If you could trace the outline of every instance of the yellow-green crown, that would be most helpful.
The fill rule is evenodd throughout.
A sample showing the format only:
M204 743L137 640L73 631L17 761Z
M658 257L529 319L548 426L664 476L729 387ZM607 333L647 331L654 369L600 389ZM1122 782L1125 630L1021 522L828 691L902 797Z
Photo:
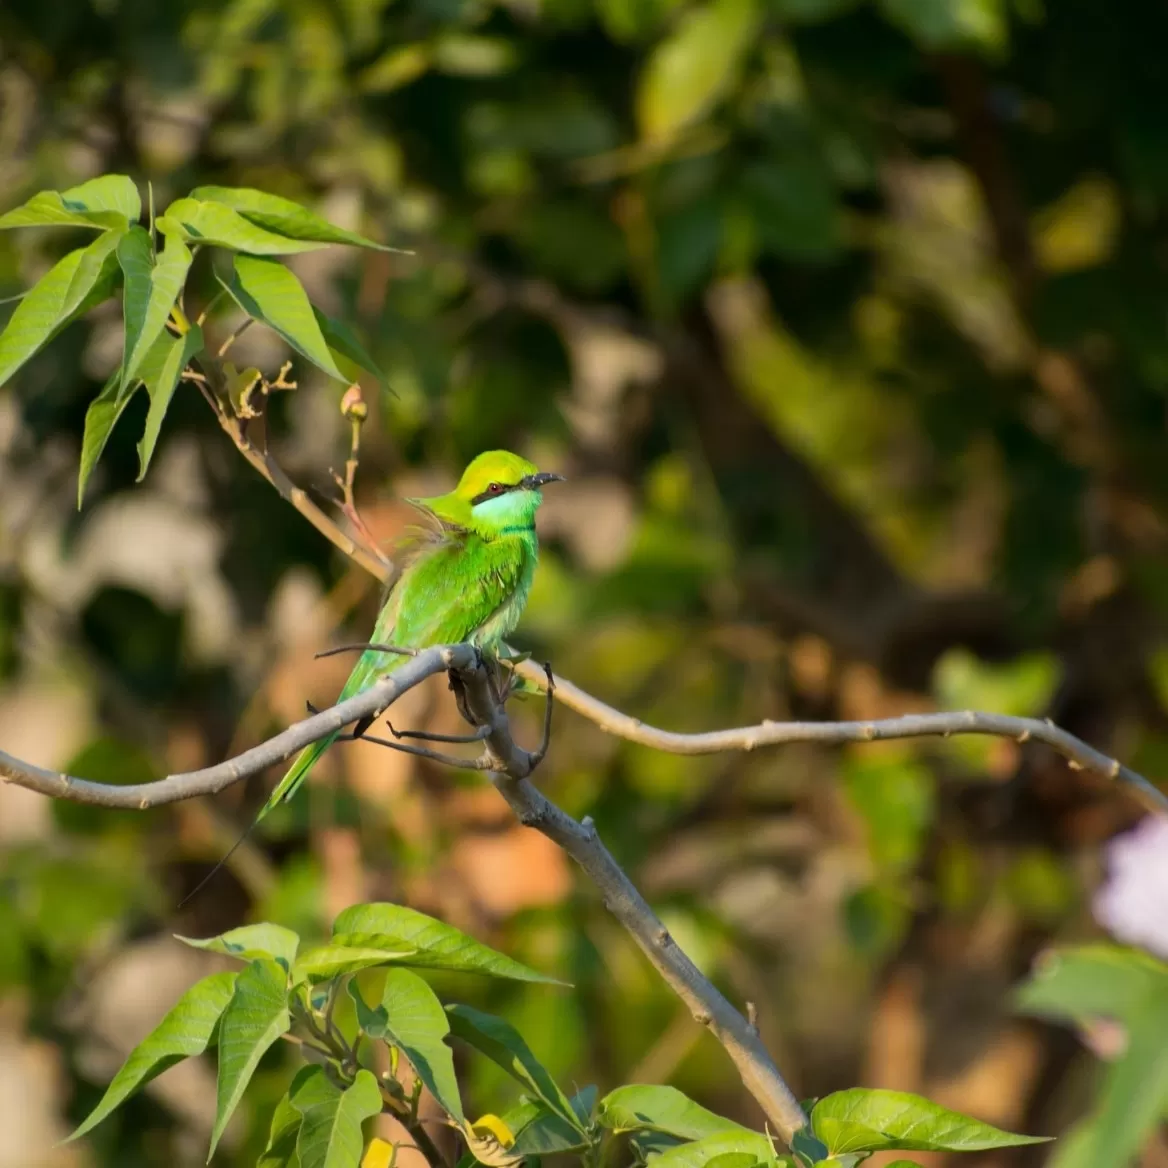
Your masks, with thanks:
M526 477L537 473L536 466L520 456L504 450L483 452L470 462L463 473L454 494L467 501L474 499L484 493L494 483L507 487L514 487Z

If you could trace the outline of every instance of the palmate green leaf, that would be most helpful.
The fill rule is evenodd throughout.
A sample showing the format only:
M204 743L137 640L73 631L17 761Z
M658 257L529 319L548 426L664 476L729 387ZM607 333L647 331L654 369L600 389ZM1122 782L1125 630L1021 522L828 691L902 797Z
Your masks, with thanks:
M168 409L181 374L188 364L203 348L203 335L199 325L193 325L183 337L173 337L164 331L146 355L139 371L151 399L143 434L138 444L140 469L137 481L142 481L146 474L160 433L162 422Z
M1168 995L1161 987L1131 1011L1127 1022L1128 1042L1124 1053L1108 1070L1081 1153L1083 1163L1095 1165L1130 1163L1146 1140L1148 1135L1168 1113Z
M185 282L192 260L192 254L180 238L167 236L163 252L155 263L149 235L143 228L133 227L118 245L118 259L124 275L124 304L125 332L122 385L123 389L139 377L148 352L165 330L170 313Z
M437 997L424 980L408 970L394 968L387 973L380 1005L372 1009L365 1003L356 984L350 981L348 989L356 1007L358 1024L369 1037L386 1040L399 1048L418 1076L445 1111L462 1126L465 1122L451 1049L445 1042L450 1026L446 1013Z
M1098 944L1058 950L1043 955L1037 963L1030 979L1015 992L1015 1004L1022 1012L1042 1017L1083 1022L1102 1016L1128 1022L1149 998L1158 994L1168 999L1168 966L1141 951L1108 944Z
M106 175L61 192L41 191L24 204L0 217L0 229L27 226L73 226L124 229L141 216L141 203L136 186L128 176Z
M379 945L409 947L414 954L400 962L411 966L481 974L504 979L560 985L566 984L541 974L486 946L450 925L403 906L390 903L373 903L351 906L340 913L334 923L334 941L339 942L343 937L348 944L369 943L370 937L376 937Z
M273 959L263 958L252 961L237 977L233 995L222 1016L220 1027L216 1114L208 1159L209 1161L263 1054L280 1036L289 1030L291 1022L287 1002L287 971Z
M637 96L637 115L643 138L650 140L667 140L703 113L730 87L753 37L758 18L755 0L707 0L707 2L686 12L674 29L655 49L641 78Z
M86 247L74 250L61 259L21 300L0 337L0 386L4 385L16 371L72 320L109 296L116 283L118 268L115 252L122 233L118 231L107 231Z
M288 1094L290 1102L301 1118L296 1144L300 1168L357 1168L363 1147L362 1123L381 1111L382 1101L376 1078L370 1071L363 1069L358 1072L352 1085L343 1090L333 1083L321 1067L315 1066L299 1076Z
M665 1150L652 1158L653 1168L704 1168L720 1157L730 1155L750 1155L755 1162L787 1168L794 1168L795 1162L791 1157L776 1155L772 1143L765 1135L743 1129L742 1133L728 1132L712 1135Z
M255 1168L300 1168L296 1146L301 1124L301 1114L292 1103L290 1097L307 1078L318 1071L319 1067L307 1066L300 1069L290 1085L287 1093L280 1099L272 1116L267 1144L257 1163Z
M712 1113L689 1098L679 1090L668 1086L632 1084L615 1089L601 1100L598 1118L600 1123L614 1132L649 1130L662 1132L685 1139L694 1140L721 1133L756 1134L741 1125Z
M216 186L201 186L191 192L191 198L222 204L232 209L250 221L269 231L286 238L324 243L345 244L388 252L400 250L370 240L356 233L337 227L313 212L291 200L250 188L231 188Z
M177 235L189 243L210 244L253 255L282 255L318 250L329 245L324 242L290 238L267 230L222 203L184 197L170 204L156 222L157 229L165 235Z
M280 262L237 254L234 258L233 278L225 287L241 309L251 317L273 329L294 349L330 376L343 383L347 380L334 361L303 287L295 275Z
M505 1020L464 1005L452 1005L447 1008L452 1035L480 1051L531 1091L552 1111L574 1128L582 1129L583 1125L567 1097L547 1070L534 1055L520 1034Z
M253 925L242 926L208 939L195 939L175 934L177 940L197 949L227 955L249 963L260 958L269 958L279 963L287 971L295 960L299 944L299 937L295 932L277 924L261 923Z
M111 432L133 395L133 386L129 392L120 392L121 370L117 369L111 376L87 409L84 425L78 477L78 508L80 509L88 479L100 458Z
M407 963L414 951L408 948L374 944L362 945L345 943L345 939L341 939L337 942L309 950L300 956L293 967L292 974L294 984L328 978L386 965Z
M68 1138L73 1141L91 1130L130 1096L175 1063L203 1053L212 1042L222 1014L232 997L237 976L236 972L223 972L206 977L187 990L156 1027L131 1053L110 1084L100 1102L83 1122Z
M811 1112L811 1126L815 1135L826 1144L832 1154L887 1149L959 1151L975 1151L1045 1142L1046 1137L1034 1137L1010 1133L945 1108L925 1098L911 1093L876 1089L855 1088L834 1093L818 1101Z
M334 358L349 361L356 369L368 371L383 385L387 385L387 377L368 353L352 331L345 323L331 318L313 306L313 312L325 341ZM349 373L342 368L342 372Z

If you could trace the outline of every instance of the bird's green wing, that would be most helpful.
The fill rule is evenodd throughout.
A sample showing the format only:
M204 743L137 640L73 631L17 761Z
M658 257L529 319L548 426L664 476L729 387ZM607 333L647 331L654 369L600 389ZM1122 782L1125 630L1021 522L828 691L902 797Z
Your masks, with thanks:
M417 560L399 582L394 636L396 644L417 648L465 641L514 600L529 574L528 549L514 541L485 541L466 533Z

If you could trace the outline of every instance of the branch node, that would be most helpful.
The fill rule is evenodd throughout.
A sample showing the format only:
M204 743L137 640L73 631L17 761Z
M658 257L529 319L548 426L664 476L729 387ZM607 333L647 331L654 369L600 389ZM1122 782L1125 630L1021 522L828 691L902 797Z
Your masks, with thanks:
M1113 759L1107 771L1107 777L1114 779L1118 778L1121 770L1121 765L1118 759Z
M1019 744L1023 744L1030 740L1031 736L1031 733L1029 729L1025 729L1018 735L1016 740Z
M1073 771L1082 771L1084 768L1082 763L1074 759L1068 759L1068 767Z
M746 1001L745 1005L746 1011L746 1016L748 1024L755 1033L758 1034L758 1013L756 1003L752 1001Z
M704 1026L708 1026L712 1020L711 1014L704 1010L695 1010L692 1015L695 1021Z
M869 723L863 727L862 734L863 738L867 741L871 741L875 739L876 735L876 729L874 725Z
M667 927L663 926L657 930L654 936L654 941L657 946L663 948L669 945L673 941Z

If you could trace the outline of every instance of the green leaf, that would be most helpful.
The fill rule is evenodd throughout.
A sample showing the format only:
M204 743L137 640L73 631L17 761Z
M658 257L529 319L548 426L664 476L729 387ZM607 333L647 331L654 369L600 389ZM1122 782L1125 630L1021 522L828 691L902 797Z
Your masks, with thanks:
M203 335L199 325L193 325L183 337L173 337L166 333L161 334L144 359L140 372L149 394L150 404L143 435L138 445L140 469L137 481L141 481L145 476L159 436L162 423L182 372L194 356L201 352L203 345Z
M318 980L385 965L406 963L414 952L404 947L394 947L388 944L351 945L343 943L330 944L307 951L296 962L292 970L294 983L298 984L306 980Z
M481 974L504 979L560 985L566 984L541 974L482 944L454 927L406 907L390 903L373 903L352 906L339 914L334 924L334 940L345 937L348 943L355 943L355 937L361 937L367 944L369 935L376 936L379 944L409 947L415 953L401 962L412 966Z
M133 395L133 389L126 393L120 392L121 372L119 368L111 376L87 409L84 425L78 477L78 508L80 509L88 479L100 458L111 432Z
M274 960L263 958L254 961L238 974L232 998L223 1014L220 1028L216 1115L208 1161L213 1153L263 1054L291 1025L287 1002L287 971Z
M913 1150L975 1151L1045 1142L1046 1138L1013 1134L952 1111L915 1094L887 1090L856 1088L829 1094L816 1104L811 1115L811 1128L833 1154L894 1148Z
M296 1146L301 1124L301 1114L291 1103L291 1096L307 1077L318 1071L318 1067L308 1066L302 1068L293 1079L288 1091L279 1101L273 1114L267 1144L257 1163L256 1168L286 1168L291 1164L298 1164Z
M269 231L286 238L324 243L346 244L388 252L400 250L376 243L356 233L337 227L294 201L254 189L213 186L201 186L191 192L192 198L221 204L231 208L250 221Z
M590 1145L586 1133L570 1124L536 1100L527 1099L500 1117L516 1138L508 1151L514 1155L539 1156L584 1149Z
M452 1035L481 1052L530 1090L554 1112L576 1129L583 1130L583 1125L567 1097L546 1069L534 1055L520 1034L505 1020L464 1005L452 1005L447 1008Z
M1123 1054L1109 1069L1097 1102L1083 1159L1084 1164L1129 1164L1146 1141L1148 1135L1168 1113L1168 996L1161 987L1158 992L1149 995L1138 1008L1132 1010L1127 1026L1128 1044Z
M632 1084L617 1088L602 1099L598 1116L599 1123L615 1132L649 1130L662 1132L690 1140L695 1140L720 1133L757 1134L734 1122L714 1114L690 1099L678 1089L666 1086Z
M334 361L302 285L294 273L277 261L238 255L234 257L234 273L231 283L225 286L233 298L245 313L276 331L290 346L330 376L343 383L347 380Z
M785 1168L794 1168L794 1160L788 1157L776 1155L770 1140L762 1134L744 1130L740 1132L727 1132L711 1135L695 1141L684 1143L664 1151L652 1159L653 1168L706 1168L715 1158L731 1154L752 1156L754 1160L769 1165L781 1165Z
M165 331L167 320L185 282L192 260L192 254L181 240L173 236L167 237L163 252L155 265L149 235L141 227L134 227L118 246L118 258L125 277L125 337L123 355L123 389L138 378L147 353Z
M746 50L751 43L757 22L755 0L710 0L706 4L690 9L679 21L670 35L657 46L649 60L640 81L637 97L637 114L643 137L650 140L667 140L708 110L733 82Z
M295 932L282 926L265 922L253 925L241 926L208 939L195 939L175 934L176 939L189 946L205 951L227 955L245 962L266 958L276 961L287 971L295 960L300 940Z
M931 51L954 50L974 46L991 53L999 52L1006 47L1008 32L1007 6L999 0L881 0L880 6L886 18L905 32L923 49Z
M177 1062L203 1053L212 1042L221 1016L232 997L237 976L236 972L223 972L206 977L187 990L154 1030L133 1050L110 1084L100 1102L83 1122L68 1138L73 1141L91 1130L137 1090Z
M706 1168L752 1168L756 1165L762 1163L750 1152L726 1152L715 1156L706 1162Z
M898 1159L883 1166L883 1168L921 1168L921 1165L917 1162L905 1159Z
M141 205L136 186L127 176L110 175L100 177L64 191L42 191L22 205L0 217L0 229L27 226L47 226L56 225L124 229L141 216Z
M68 323L108 296L115 285L118 269L115 251L122 233L109 230L84 248L74 250L61 259L21 300L0 337L0 387Z
M387 385L387 377L365 350L351 329L343 322L334 320L313 306L313 312L326 343L335 358L345 359L353 365L370 373L383 385Z
M1065 1019L1080 1023L1102 1016L1129 1022L1149 998L1162 995L1168 999L1168 966L1139 951L1112 945L1098 944L1088 946L1057 950L1043 955L1036 964L1031 978L1015 992L1015 1004L1022 1012L1046 1018Z
M320 249L328 245L323 242L290 238L267 230L219 202L209 202L187 197L172 202L156 222L157 229L165 235L176 234L188 242L215 245L254 255L271 255L292 254Z
M299 1078L290 1093L290 1103L302 1117L296 1144L301 1168L355 1168L360 1160L364 1142L362 1131L363 1122L381 1111L382 1101L376 1078L369 1070L359 1070L352 1085L342 1091L318 1065Z
M365 1003L356 984L350 981L348 988L357 1010L358 1024L368 1036L389 1041L401 1050L419 1077L445 1111L461 1125L465 1124L451 1050L444 1040L451 1029L446 1012L430 987L417 975L405 969L392 969L387 973L380 1005L372 1010Z

